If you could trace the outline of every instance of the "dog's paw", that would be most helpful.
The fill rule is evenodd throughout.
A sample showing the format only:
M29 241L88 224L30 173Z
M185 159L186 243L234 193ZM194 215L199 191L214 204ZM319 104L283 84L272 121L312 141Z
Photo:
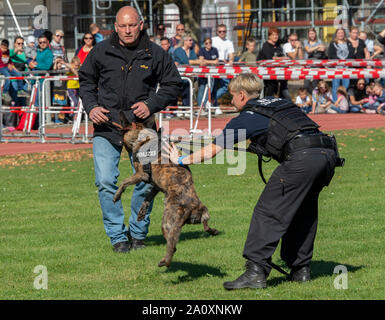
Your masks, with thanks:
M117 193L119 192L115 193L114 198L113 196L113 201L114 203L120 200L121 198L121 193Z
M210 235L214 235L214 236L219 234L219 231L218 230L213 228L209 228L207 231Z
M158 267L161 267L166 266L166 260L164 258L158 263Z

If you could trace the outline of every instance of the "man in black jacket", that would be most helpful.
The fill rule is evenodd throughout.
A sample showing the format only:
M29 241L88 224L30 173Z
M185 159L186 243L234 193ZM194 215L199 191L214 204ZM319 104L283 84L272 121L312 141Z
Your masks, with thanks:
M119 122L119 114L122 109L131 121L142 121L151 115L165 108L172 101L176 99L181 87L181 78L170 56L159 47L151 42L143 30L143 24L136 10L128 5L120 9L116 16L115 31L109 39L101 42L94 47L87 57L79 72L80 88L80 93L85 109L94 125L93 153L94 158L96 185L98 187L100 204L102 209L105 229L115 252L127 252L131 249L143 248L146 235L148 231L150 208L143 221L137 223L137 215L141 205L147 193L151 191L151 184L141 183L136 185L131 200L131 213L129 230L124 224L124 212L120 201L114 203L112 199L117 187L116 183L119 175L118 166L122 149L122 136L118 129L110 125L111 121ZM131 244L127 241L131 237Z

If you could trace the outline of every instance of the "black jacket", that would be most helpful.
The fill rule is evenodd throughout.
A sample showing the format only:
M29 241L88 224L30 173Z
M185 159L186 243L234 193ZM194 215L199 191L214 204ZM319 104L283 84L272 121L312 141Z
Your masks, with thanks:
M79 71L80 88L79 92L85 109L88 114L96 106L102 106L110 111L111 120L119 123L119 113L122 109L126 114L132 105L137 102L144 101L148 106L152 115L168 106L171 102L176 100L182 85L182 81L178 71L170 55L159 46L151 42L145 33L141 32L139 44L131 56L124 53L126 49L120 46L118 35L114 32L110 38L99 43L91 50ZM104 136L112 143L116 145L122 145L120 132L115 128L107 124L99 125L94 124L94 136Z
M333 41L331 41L328 50L327 55L329 59L343 59L337 55L337 48L335 42ZM355 51L354 48L349 40L347 40L347 45L349 54L347 55L349 56L344 59L354 59L355 54L354 51Z

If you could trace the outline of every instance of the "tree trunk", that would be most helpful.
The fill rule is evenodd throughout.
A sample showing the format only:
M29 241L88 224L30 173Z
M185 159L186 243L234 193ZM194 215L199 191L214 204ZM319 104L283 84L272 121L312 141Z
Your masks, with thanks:
M176 0L175 3L179 9L180 15L180 20L185 26L186 31L191 33L194 40L199 44L201 35L201 28L200 24L201 20L201 15L203 3L203 0Z

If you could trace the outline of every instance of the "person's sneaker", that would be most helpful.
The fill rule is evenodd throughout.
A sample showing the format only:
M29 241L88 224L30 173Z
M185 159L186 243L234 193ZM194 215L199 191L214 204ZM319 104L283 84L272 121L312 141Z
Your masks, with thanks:
M12 97L7 93L3 93L2 96L2 103L7 105L11 103L12 99Z
M184 116L182 112L177 112L176 115L177 117L182 118L184 117L182 116Z
M143 239L138 239L131 237L130 238L131 242L130 244L130 248L131 250L144 249L146 247Z
M17 93L17 96L20 97L29 97L29 96L28 92L27 92L23 90L19 90Z
M224 282L223 286L225 289L230 290L248 288L256 289L261 288L266 288L267 284L266 283L266 275L262 267L251 261L249 259L246 263L246 271L239 277L235 281Z
M128 253L130 250L130 246L128 241L123 241L125 242L119 242L114 244L113 247L113 251L119 253Z
M218 107L217 107L215 111L215 115L219 115L223 114L222 110Z
M311 281L310 268L307 266L306 266L299 268L295 268L291 271L289 277L287 278L291 281L298 282L304 282Z

